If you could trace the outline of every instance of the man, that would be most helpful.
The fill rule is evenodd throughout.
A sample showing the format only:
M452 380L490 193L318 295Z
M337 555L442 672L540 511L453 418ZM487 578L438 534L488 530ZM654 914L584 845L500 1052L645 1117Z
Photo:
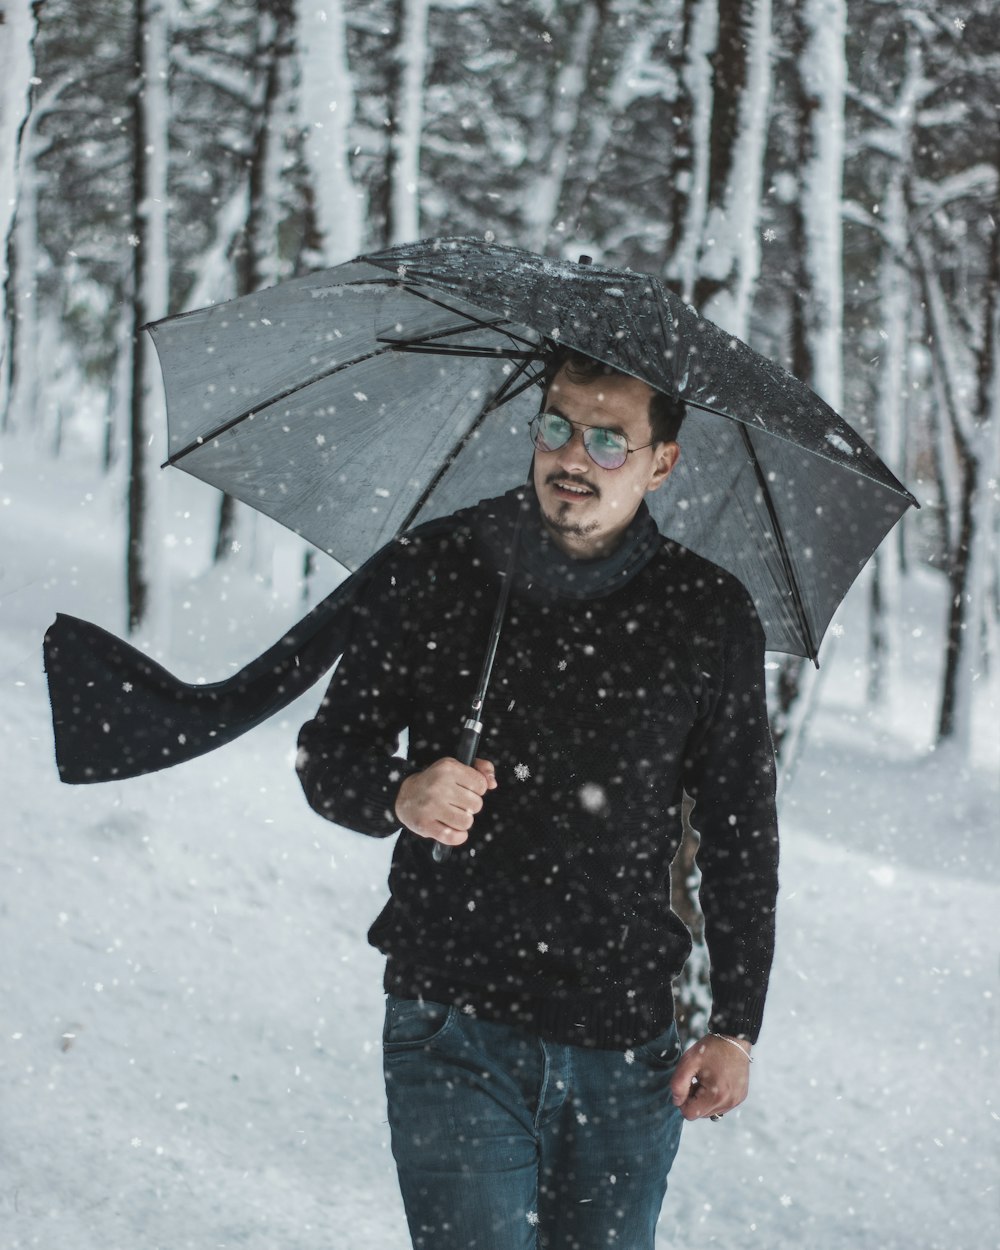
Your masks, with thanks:
M678 459L681 407L636 379L564 352L549 367L542 412L534 422L533 491L512 492L398 540L358 605L351 639L317 717L301 730L299 772L310 804L327 818L373 836L399 835L390 876L391 897L368 936L387 956L384 1055L392 1143L413 1244L443 1250L561 1247L650 1249L683 1119L719 1118L747 1095L750 1050L759 1030L771 957L777 860L773 764L762 681L763 635L751 601L734 577L660 536L644 504L645 493L664 488ZM693 796L713 987L712 1031L680 1055L670 988L690 949L690 936L669 906L669 866L680 840L682 791ZM483 719L481 757L469 768L450 756L476 681L506 558L518 528L517 567ZM431 858L434 841L454 848L444 864ZM402 730L409 731L408 758L395 755Z

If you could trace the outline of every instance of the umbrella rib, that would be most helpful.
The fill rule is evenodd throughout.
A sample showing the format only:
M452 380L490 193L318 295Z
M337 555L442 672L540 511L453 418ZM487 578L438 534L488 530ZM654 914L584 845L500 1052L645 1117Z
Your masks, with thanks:
M499 348L489 349L468 345L456 344L436 346L418 341L400 342L384 339L378 340L393 345L397 352L415 354L437 354L445 356L490 358L497 359L524 359L531 360L538 359L539 352L512 348Z
M544 376L544 368L538 370L526 378L514 389L510 389L521 374L526 372L526 360L507 380L496 394L491 404L490 410L494 410L506 403L510 402L532 386L536 384L540 378Z
M376 341L383 343L394 343L398 346L412 344L424 344L470 330L481 329L492 329L503 324L506 318L496 317L490 322L479 322L466 318L461 324L444 328L415 338L403 338L394 340L385 335L378 335Z
M502 397L517 377L527 369L527 362L522 362L510 377L506 379L480 411L478 415L464 435L452 449L410 510L396 533L401 533L408 529L458 456L481 425L489 413L505 401Z
M323 371L272 396L232 418L210 433L198 437L179 451L168 457L160 467L174 466L187 455L276 403L307 388L317 382L332 376L345 369L352 367L393 350L391 346L385 345L361 356L354 357L331 368Z
M496 329L505 322L509 318L501 318L490 321L482 320L465 310L458 309L439 299L432 297L425 292L409 284L400 282L400 287L409 293L435 306L459 316L464 316L473 324L485 329ZM511 340L525 345L530 348L537 349L538 344L522 336L516 335L509 329L502 330Z
M777 541L780 558L791 592L803 638L808 650L808 656L818 669L818 652L794 571L784 533L774 505L773 498L746 427L742 422L738 423L745 448L749 454L754 470Z

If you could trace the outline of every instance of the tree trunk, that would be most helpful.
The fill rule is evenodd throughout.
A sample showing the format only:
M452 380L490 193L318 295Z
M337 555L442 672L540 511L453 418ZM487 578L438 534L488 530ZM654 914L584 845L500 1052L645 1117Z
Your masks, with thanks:
M16 249L12 248L12 232L19 196L26 190L20 158L23 129L29 116L32 78L34 73L35 10L29 0L7 0L0 17L4 33L0 41L0 185L4 190L0 197L0 429L8 429L8 402L13 381L15 320L20 311L15 295L10 308L7 303L12 288L10 262L12 255L16 260ZM28 179L32 179L34 171L29 170Z
M256 74L254 115L251 132L246 191L238 199L244 214L242 228L235 233L232 261L235 276L234 295L242 296L274 284L280 277L278 232L282 143L280 126L277 121L286 93L286 67L290 49L292 13L287 3L272 1L262 13L258 29L254 61ZM239 538L239 504L224 492L220 501L212 560L217 564L232 557L242 548Z
M845 65L844 46L846 18L844 0L805 0L796 11L798 45L795 49L798 93L797 112L799 191L793 207L790 246L797 263L797 279L791 318L791 369L837 411L842 406L842 198ZM796 657L782 657L771 726L780 763L785 764L782 752L791 740L788 728L798 720L795 704L812 682L805 671L809 661Z
M992 236L982 346L974 366L977 383L973 413L966 412L962 387L963 372L958 359L959 346L934 264L935 258L925 238L916 241L933 341L933 348L961 468L958 535L949 557L949 601L946 652L938 722L938 744L953 741L967 750L972 739L973 685L992 659L983 651L984 617L990 610L988 589L991 575L995 578L996 505L995 483L1000 464L1000 179L992 219ZM986 492L981 489L984 471L995 475Z
M390 245L415 241L419 236L419 175L423 120L424 83L426 66L429 0L397 0L397 30L395 94L391 104L387 176L388 195L386 221L386 240Z
M671 140L679 152L672 169L675 192L670 224L671 248L666 273L686 301L693 302L699 254L704 236L708 200L710 139L714 106L712 64L717 45L719 21L718 0L684 0L684 65L681 78L686 99L678 105L682 123Z
M531 250L544 251L555 226L565 183L572 164L572 141L580 121L581 108L586 92L593 53L598 42L604 5L591 0L583 0L578 9L576 24L571 36L565 57L553 83L552 102L545 119L547 126L538 152L533 154L531 164L536 173L529 183L523 211L525 245Z
M752 297L759 273L760 257L758 230L771 85L771 0L727 0L719 5L719 38L714 63L715 83L725 82L725 92L715 91L709 151L709 178L706 220L699 250L693 303L707 316L740 338L747 338Z
M712 302L711 314L733 334L747 338L753 288L759 270L758 218L770 83L770 0L723 0L718 6L718 36L712 61L713 75L709 126L694 122L692 133L705 135L708 179L704 194L699 190L688 217L686 242L681 250L684 286L694 291L696 301ZM677 1019L686 1041L705 1026L708 962L703 936L703 923L697 898L696 835L686 819L683 839L672 869L672 891L675 908L690 927L695 945L693 956L675 985ZM697 28L703 38L711 24L708 12L700 12ZM691 50L690 67L705 54L703 44Z
M342 0L323 0L322 6L309 0L296 0L296 57L298 69L298 114L303 136L303 157L308 173L309 214L315 226L313 262L318 266L338 264L363 250L364 214L362 193L354 183L350 167L351 126L354 113L354 90L348 65Z
M141 327L168 312L167 206L168 128L167 82L169 26L165 0L138 0L135 25L135 62L137 77L133 103L132 336L132 365L130 383L128 526L126 569L128 628L133 633L146 625L161 642L166 634L166 602L156 583L165 579L165 572L157 567L158 552L154 479L165 456L165 424L157 397L161 394L153 346Z

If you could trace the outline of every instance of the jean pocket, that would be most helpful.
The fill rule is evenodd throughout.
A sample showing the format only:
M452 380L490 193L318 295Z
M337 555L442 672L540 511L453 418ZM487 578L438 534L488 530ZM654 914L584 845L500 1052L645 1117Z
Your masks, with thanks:
M457 1009L453 1007L427 1000L404 999L389 995L387 999L385 1021L383 1031L383 1048L385 1052L393 1052L424 1047L439 1039L451 1026Z
M671 1023L668 1029L656 1037L634 1048L633 1052L636 1058L652 1067L667 1069L674 1067L680 1059L682 1050L675 1023Z

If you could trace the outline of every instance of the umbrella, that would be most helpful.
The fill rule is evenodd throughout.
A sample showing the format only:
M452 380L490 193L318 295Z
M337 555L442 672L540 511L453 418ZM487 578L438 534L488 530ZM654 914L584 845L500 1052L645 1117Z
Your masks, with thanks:
M228 302L151 324L165 384L170 463L265 512L352 569L401 530L521 483L531 455L526 429L539 404L536 383L553 345L579 350L686 402L688 414L680 437L683 453L668 488L646 499L662 532L736 575L751 592L771 650L815 658L834 610L878 544L914 499L857 433L801 381L697 313L650 275L548 258L478 239L446 238L395 247Z

